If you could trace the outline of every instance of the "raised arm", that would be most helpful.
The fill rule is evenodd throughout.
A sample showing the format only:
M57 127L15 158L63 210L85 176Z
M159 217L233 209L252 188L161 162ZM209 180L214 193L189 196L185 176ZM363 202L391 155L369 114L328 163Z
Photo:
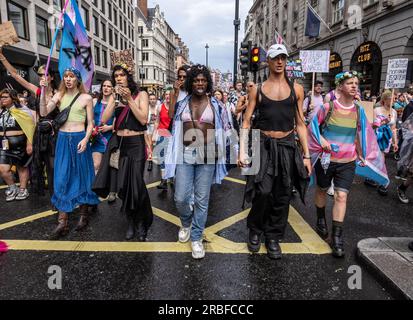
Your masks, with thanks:
M40 97L40 116L44 117L46 116L54 110L61 99L61 95L59 92L54 95L49 101L50 102L46 102L46 97L45 90L42 90L42 93Z
M17 73L17 70L11 65L3 54L2 49L2 47L0 47L0 61L6 69L17 82L25 88L35 94L37 93L38 87L31 83L27 81Z

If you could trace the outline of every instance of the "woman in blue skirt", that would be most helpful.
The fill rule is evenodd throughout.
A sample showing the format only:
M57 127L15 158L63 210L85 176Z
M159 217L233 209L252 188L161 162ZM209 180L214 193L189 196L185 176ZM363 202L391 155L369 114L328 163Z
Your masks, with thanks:
M92 184L95 176L92 156L89 141L93 127L93 112L92 97L87 93L82 81L80 72L75 67L70 67L65 70L61 84L58 91L48 103L46 103L45 97L42 93L40 103L40 110L41 116L45 116L58 107L61 113L67 108L71 108L67 120L64 124L60 124L55 152L54 181L54 194L52 198L52 204L59 210L58 224L53 233L54 238L58 238L67 234L69 230L68 223L68 213L72 212L76 207L80 206L80 219L75 230L80 230L87 226L88 222L88 205L97 205L99 201L96 195L91 191Z

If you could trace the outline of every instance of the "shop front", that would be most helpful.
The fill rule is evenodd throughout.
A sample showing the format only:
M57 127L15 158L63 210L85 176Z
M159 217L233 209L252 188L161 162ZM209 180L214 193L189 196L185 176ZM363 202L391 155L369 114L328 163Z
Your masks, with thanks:
M329 74L329 83L330 87L328 88L333 89L335 86L335 76L339 73L343 71L343 62L340 55L336 52L332 52L330 55Z
M362 92L365 90L370 90L372 95L378 95L380 91L380 86L382 67L382 53L378 45L372 41L368 41L360 45L357 49L353 55L351 62L351 69L356 71L362 73L363 77L360 82L360 91Z

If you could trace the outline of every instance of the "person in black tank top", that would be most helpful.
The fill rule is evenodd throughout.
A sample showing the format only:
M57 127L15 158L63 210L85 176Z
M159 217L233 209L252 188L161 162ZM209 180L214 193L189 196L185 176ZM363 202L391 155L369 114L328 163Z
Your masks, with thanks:
M116 85L114 94L110 97L102 118L102 123L106 123L114 113L116 118L114 128L115 132L110 139L102 159L101 165L92 188L94 192L105 199L111 191L116 190L119 197L122 201L121 212L125 214L128 222L128 226L125 239L130 240L136 235L139 241L146 241L147 233L153 221L153 214L149 196L143 176L146 158L144 133L147 129L146 125L149 111L149 102L147 93L139 90L138 86L132 76L133 67L127 67L124 62L114 66L112 74L112 83ZM119 168L115 169L110 166L110 160L112 153L120 149Z
M260 248L262 235L264 235L268 256L272 259L281 259L281 249L278 242L283 238L288 219L289 206L292 195L293 186L299 191L303 202L311 171L310 156L307 143L307 129L304 122L302 107L304 92L302 86L290 83L285 72L286 62L288 54L284 45L275 44L268 49L267 57L270 73L269 79L257 88L252 87L249 92L248 105L241 131L240 154L239 165L245 168L248 160L247 148L248 132L251 126L251 120L255 110L253 129L259 130L260 140L259 146L261 151L252 158L253 164L256 160L259 164L259 173L247 172L247 182L244 201L252 202L252 207L247 220L249 230L248 247L251 252L258 252ZM299 137L301 148L297 146L294 133L295 129Z

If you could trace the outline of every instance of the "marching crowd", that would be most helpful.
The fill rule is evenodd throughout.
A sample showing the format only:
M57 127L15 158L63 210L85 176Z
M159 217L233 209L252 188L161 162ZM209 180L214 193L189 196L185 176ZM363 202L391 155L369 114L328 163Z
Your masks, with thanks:
M160 166L162 180L157 188L167 191L169 183L174 185L174 200L182 225L177 236L180 242L191 241L192 255L196 260L204 257L203 233L207 220L211 186L222 182L229 170L237 166L246 174L245 201L252 205L247 221L249 251L258 253L264 236L268 257L279 260L282 254L279 242L283 238L287 224L289 208L293 193L299 193L301 200L305 202L308 187L315 184L316 231L324 239L329 238L326 216L326 194L333 195L331 244L334 257L344 257L344 225L348 195L355 175L364 177L366 183L376 186L380 194L386 195L389 183L384 156L392 150L398 163L398 196L402 204L410 203L405 191L413 184L413 87L393 95L392 91L384 91L376 98L369 91L359 92L359 86L362 75L352 71L339 73L335 79L335 88L327 94L322 93L323 83L317 80L313 93L305 94L302 86L288 78L285 70L288 54L285 46L277 44L270 47L267 53L269 77L261 84L248 83L245 89L240 81L228 93L213 87L209 68L199 64L180 68L173 88L165 91L160 99L153 93L141 90L133 78L133 67L120 59L113 64L111 78L101 82L99 93L92 97L86 90L79 70L68 65L60 83L41 66L37 70L39 81L38 86L28 82L19 75L0 50L0 61L14 79L27 90L21 95L11 88L0 90L0 135L1 139L0 162L0 177L7 185L5 202L29 198L28 184L32 192L43 193L47 184L53 208L58 212L58 220L53 232L53 239L61 238L69 232L68 216L78 209L80 217L75 230L79 231L88 226L90 211L96 211L102 198L114 203L117 197L122 201L121 211L127 220L126 239L145 241L153 219L151 203L144 179L144 169L151 171L154 163ZM359 104L361 100L375 102L373 123L369 122L364 108Z

